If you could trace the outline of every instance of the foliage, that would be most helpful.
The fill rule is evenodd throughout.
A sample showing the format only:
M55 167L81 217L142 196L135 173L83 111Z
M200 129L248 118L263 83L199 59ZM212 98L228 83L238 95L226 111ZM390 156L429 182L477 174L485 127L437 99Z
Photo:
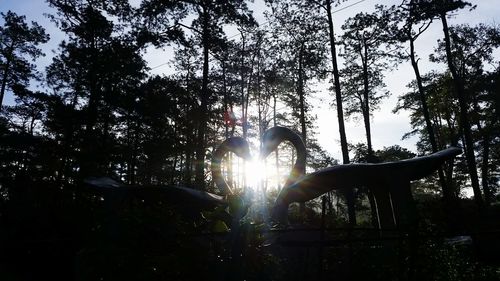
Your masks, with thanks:
M422 220L419 226L419 241L416 262L412 265L412 241L380 242L380 232L354 230L329 234L333 247L289 247L282 246L266 223L280 187L297 156L290 144L281 144L267 163L276 170L253 195L260 200L238 224L223 216L247 209L247 202L231 196L229 208L219 207L201 212L194 206L179 206L178 198L145 200L139 197L114 198L108 193L90 188L84 179L103 175L146 190L180 185L214 192L215 188L206 167L214 149L225 137L244 136L257 151L264 131L274 125L287 126L300 134L308 146L307 173L338 164L318 142L315 112L316 88L328 78L328 55L329 19L324 14L326 7L343 1L267 1L266 25L257 26L247 1L167 0L143 0L137 8L125 0L47 0L54 12L49 17L65 35L46 70L38 72L35 65L49 36L42 26L10 11L1 14L0 47L1 95L14 95L13 103L0 108L0 278L8 280L66 279L177 280L267 280L310 279L324 271L321 279L406 279L415 264L415 277L433 280L498 279L498 269L475 259L470 247L451 244L440 238L447 225L435 175L413 184L414 195ZM379 149L371 147L370 118L389 94L385 87L385 74L404 59L401 42L415 40L437 17L443 18L469 5L462 1L405 1L401 8L377 6L374 13L360 13L344 22L342 37L344 66L339 76L346 116L363 118L368 142L350 146L353 162L385 162L406 159L433 151L428 125L432 126L437 147L462 146L473 150L485 199L494 207L499 198L500 158L499 96L500 68L495 53L500 45L499 26L482 24L449 26L449 41L440 39L429 61L456 65L456 71L432 72L418 76L408 85L409 91L400 96L395 111L409 111L412 130L403 137L418 136L417 153L396 144ZM347 227L345 206L341 192L325 194L325 209L319 200L308 201L304 227ZM461 155L456 162L442 166L454 195L464 195L471 184L469 165ZM176 50L169 64L176 72L161 76L151 74L143 55L149 48L170 46ZM467 199L462 199L463 214L456 210L465 227L498 227L496 208L480 214ZM359 226L371 228L374 215L369 196L361 186L356 192ZM229 154L224 161L230 185L244 188L249 175L233 175L232 170L245 165ZM457 76L461 78L468 124L463 123L463 107L456 93ZM290 208L292 223L305 220L297 205ZM465 142L464 125L470 127L472 144ZM361 242L348 242L351 237Z
M45 43L49 40L49 35L45 33L44 28L35 22L31 22L31 28L26 22L26 17L18 15L9 10L6 14L0 13L4 23L0 28L0 63L2 70L0 96L0 108L2 104L6 91L21 87L25 88L28 86L31 79L39 78L36 71L36 66L27 59L30 58L34 61L39 57L44 55L38 45Z

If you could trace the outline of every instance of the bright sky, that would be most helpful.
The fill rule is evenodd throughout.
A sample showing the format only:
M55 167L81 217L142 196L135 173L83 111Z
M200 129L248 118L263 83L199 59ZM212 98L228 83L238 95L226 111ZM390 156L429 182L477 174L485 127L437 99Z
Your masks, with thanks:
M375 149L396 144L414 151L416 138L401 140L402 135L410 130L409 118L407 113L393 114L392 109L396 106L397 96L407 91L406 85L413 79L414 75L409 63L404 63L396 70L386 73L386 84L392 95L389 99L384 100L379 111L374 112L372 120L372 131L373 145ZM5 12L11 10L21 15L25 15L29 21L35 21L44 26L52 39L43 48L47 56L38 61L40 71L50 63L53 53L64 36L47 18L44 14L54 12L43 0L0 0L0 11ZM318 85L318 91L313 97L311 102L315 106L312 113L318 117L317 122L319 133L318 137L320 145L333 155L337 159L341 159L341 154L335 108L329 106L333 98L326 90L329 85ZM472 11L463 10L459 14L449 20L450 25L466 23L472 25L480 23L497 24L500 19L500 4L498 0L470 0L478 7ZM432 70L442 69L446 66L428 62L428 56L442 36L441 24L435 21L430 28L416 43L417 52L420 58L421 73L426 73ZM375 4L393 5L402 2L393 0L382 1L378 0L351 0L334 9L335 32L338 34L342 33L340 27L347 18L353 16L359 12L372 12ZM167 62L171 59L171 51L150 49L144 56L151 68ZM346 122L346 130L348 141L352 143L365 142L363 123ZM248 6L254 11L256 19L262 24L265 20L261 12L266 8L262 0L256 0ZM167 64L152 70L153 74L168 74L170 70ZM7 94L5 103L13 103L12 97ZM496 52L496 57L500 59L500 52Z

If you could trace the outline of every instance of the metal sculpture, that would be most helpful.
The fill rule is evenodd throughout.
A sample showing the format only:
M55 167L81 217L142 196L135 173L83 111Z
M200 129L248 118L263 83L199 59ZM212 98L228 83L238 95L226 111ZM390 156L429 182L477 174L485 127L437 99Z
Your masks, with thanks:
M415 223L416 212L410 188L410 182L424 177L432 173L447 160L452 159L462 151L458 148L452 147L427 156L393 162L374 164L356 164L340 165L323 169L302 177L293 184L284 188L277 198L275 206L275 214L284 214L291 202L302 202L314 199L327 192L336 189L365 186L371 189L376 199L378 222L381 229L400 227L409 227Z
M227 182L225 180L222 174L221 166L223 157L229 152L234 152L237 156L250 161L251 157L249 146L248 143L244 138L238 137L232 137L227 139L221 144L216 149L213 154L211 163L212 179L221 192L225 195L230 195L234 193L234 192Z
M305 175L306 169L306 155L307 153L305 145L301 137L290 129L285 127L275 126L265 131L262 137L262 147L260 153L260 158L264 159L272 152L284 141L289 141L295 149L297 154L297 158L289 176L280 194L287 191L287 187L292 185L300 178ZM275 219L279 222L285 222L288 210L288 205L279 207L276 205L280 205L283 203L276 201L272 216ZM354 215L354 198L352 190L348 189L342 190L347 202L349 213Z
M295 149L297 154L297 158L284 186L288 186L292 184L299 178L305 175L306 165L306 154L307 154L305 145L301 137L288 128L276 126L265 131L262 137L262 145L260 153L260 158L263 159L267 157L271 153L276 150L279 145L280 144L285 141L289 141Z
M133 201L139 201L146 204L154 202L162 202L175 207L182 213L191 218L199 216L200 211L213 209L218 206L227 207L231 203L227 196L233 193L229 186L225 181L222 175L220 164L224 155L229 152L234 152L237 156L247 159L251 159L248 143L243 138L235 137L226 140L215 150L212 162L212 174L216 184L224 195L219 195L191 188L174 185L161 185L157 186L149 185L132 185L124 184L107 177L90 177L84 180L86 187L92 192L101 196L107 209L111 212L119 210ZM232 223L235 218L241 218L244 212L240 211L235 217L225 213L221 219L227 223Z
M91 190L101 193L104 199L109 199L115 202L121 202L126 201L132 198L139 198L146 201L164 201L171 204L196 206L201 209L207 209L227 204L222 196L203 191L197 190L190 188L180 186L164 185L157 186L137 185L131 185L120 183L108 177L90 177L84 181Z

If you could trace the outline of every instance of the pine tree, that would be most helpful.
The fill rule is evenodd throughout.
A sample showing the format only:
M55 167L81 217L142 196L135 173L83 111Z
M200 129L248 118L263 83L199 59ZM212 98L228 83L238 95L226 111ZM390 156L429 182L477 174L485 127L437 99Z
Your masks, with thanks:
M31 27L27 24L25 16L20 16L10 10L6 14L0 13L4 21L4 25L0 27L0 53L1 77L0 100L0 111L5 94L7 90L11 90L15 86L28 87L30 80L37 77L36 66L31 63L29 59L33 61L39 57L44 55L38 45L45 43L49 40L49 35L45 33L45 29L35 22L31 22Z

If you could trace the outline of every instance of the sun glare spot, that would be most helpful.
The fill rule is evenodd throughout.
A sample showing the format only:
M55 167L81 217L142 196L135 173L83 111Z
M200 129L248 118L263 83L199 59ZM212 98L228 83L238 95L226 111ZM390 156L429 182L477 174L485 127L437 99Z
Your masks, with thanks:
M252 160L247 162L246 165L245 173L247 181L247 185L254 190L259 190L261 186L263 181L266 177L266 170L265 163L256 159L252 159Z

